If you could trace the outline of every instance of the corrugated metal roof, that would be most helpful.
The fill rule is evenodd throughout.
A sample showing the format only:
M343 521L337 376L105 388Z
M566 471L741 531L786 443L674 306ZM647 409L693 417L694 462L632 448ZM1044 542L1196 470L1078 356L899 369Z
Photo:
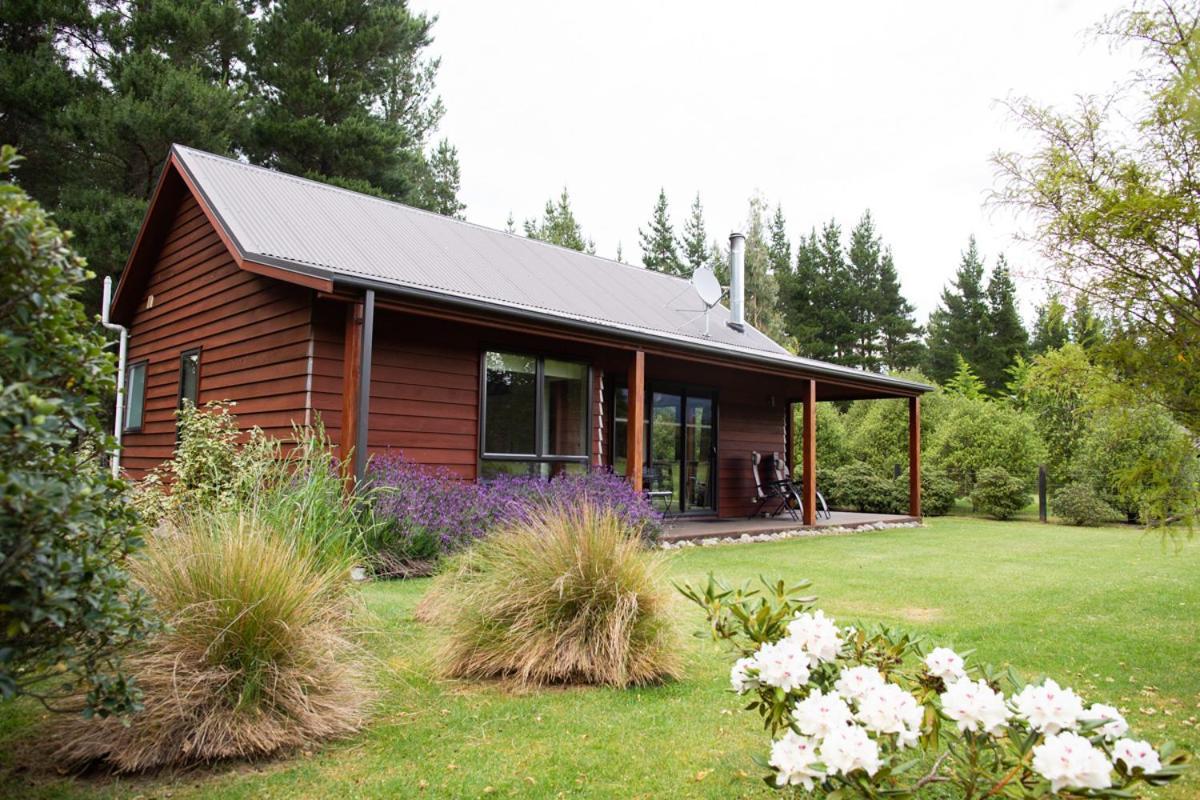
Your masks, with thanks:
M331 279L348 278L465 301L557 319L570 320L728 353L740 353L822 372L834 371L871 383L922 389L927 387L790 355L784 348L748 324L743 333L726 326L730 314L723 305L711 309L706 337L703 303L689 281L275 171L177 145L174 153L245 258Z

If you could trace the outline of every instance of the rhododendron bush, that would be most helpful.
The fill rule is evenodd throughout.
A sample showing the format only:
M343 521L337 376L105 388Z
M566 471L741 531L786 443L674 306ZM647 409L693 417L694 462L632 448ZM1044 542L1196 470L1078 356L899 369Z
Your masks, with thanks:
M922 638L885 627L866 629L839 626L814 605L815 597L805 595L810 583L731 587L709 576L707 584L679 586L681 592L705 611L712 637L731 643L739 655L730 672L732 690L751 699L745 710L758 712L773 740L763 765L771 771L765 780L781 789L840 798L960 797L964 798L1133 797L1137 791L1165 785L1180 776L1187 756L1168 743L1157 747L1135 737L1118 708L1100 703L1087 704L1078 694L1048 678L1027 683L1012 669L1001 672L945 647L928 648Z

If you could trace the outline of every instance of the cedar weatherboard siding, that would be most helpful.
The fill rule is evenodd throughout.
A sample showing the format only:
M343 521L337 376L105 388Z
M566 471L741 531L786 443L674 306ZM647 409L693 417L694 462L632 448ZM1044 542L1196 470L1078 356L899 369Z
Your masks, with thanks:
M200 347L199 403L224 400L235 401L234 411L243 430L258 426L275 438L290 438L293 422L304 424L309 339L311 324L311 291L240 270L193 197L185 194L175 212L129 326L129 363L148 360L144 420L141 431L125 433L122 466L136 479L171 456L176 438L175 412L179 388L179 357L186 350Z

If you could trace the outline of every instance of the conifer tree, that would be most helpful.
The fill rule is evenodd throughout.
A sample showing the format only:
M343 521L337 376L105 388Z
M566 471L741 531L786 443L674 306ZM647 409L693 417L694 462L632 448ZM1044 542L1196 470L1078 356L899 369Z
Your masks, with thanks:
M786 231L786 220L783 214L781 206L777 205L771 220L769 234L768 255L771 270L778 278L791 272L792 262L792 247Z
M915 308L903 295L890 248L884 250L880 263L879 278L875 300L881 364L890 372L915 369L921 362L924 354L924 345L920 338L921 330L915 320Z
M713 267L713 252L709 246L700 195L698 192L690 208L690 213L685 221L679 243L682 259L688 275L693 274L696 269L706 265Z
M756 195L750 201L746 232L745 271L745 305L747 322L768 336L781 343L786 343L788 338L785 323L780 310L778 282L771 270L770 247L765 219L766 203L761 197Z
M974 372L966 360L961 355L956 358L956 370L946 383L946 391L951 394L974 400L986 399L986 385Z
M649 269L673 275L686 275L687 273L678 253L674 231L669 218L668 201L664 190L660 189L647 230L639 229L640 246L643 253L643 264Z
M621 263L625 263L623 255L623 249L622 244L619 240L617 244L616 251L615 260Z
M1106 337L1105 325L1103 320L1095 313L1087 296L1080 292L1075 298L1069 325L1071 341L1075 342L1086 349L1090 349L1104 342Z
M988 318L987 299L983 284L984 264L974 237L971 236L953 281L944 289L940 304L930 316L927 341L926 373L941 384L947 381L957 372L959 355L972 367L983 360L982 348L987 334Z
M851 232L847 258L848 280L855 290L855 300L846 303L846 311L854 341L850 364L871 371L878 371L880 364L877 353L877 340L879 333L876 315L878 307L879 286L882 245L875 231L871 213L867 210Z
M595 253L594 243L584 235L571 207L568 191L565 186L557 202L548 199L541 220L531 219L525 221L524 230L527 237L588 253Z
M781 283L782 299L788 331L795 343L799 354L810 358L826 358L833 352L823 334L820 310L814 301L819 294L818 282L822 280L821 269L822 256L815 229L797 242L795 267Z
M1010 370L1017 361L1028 355L1028 336L1017 308L1016 290L1005 257L1000 254L992 270L987 287L988 309L986 334L981 343L979 354L980 361L976 366L979 375L990 392L996 394L1002 393L1007 385Z
M1037 306L1031 348L1034 355L1061 348L1070 341L1070 332L1067 320L1067 309L1057 294L1051 294L1045 303Z

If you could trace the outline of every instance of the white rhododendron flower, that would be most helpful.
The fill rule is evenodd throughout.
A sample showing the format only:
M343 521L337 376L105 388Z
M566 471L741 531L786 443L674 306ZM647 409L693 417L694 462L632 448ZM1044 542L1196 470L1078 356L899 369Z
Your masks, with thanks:
M789 637L797 641L809 655L811 666L816 666L820 663L836 660L842 645L839 631L832 618L827 618L820 609L812 613L799 613L788 626Z
M1083 714L1083 706L1081 698L1070 689L1060 687L1053 679L1048 679L1040 686L1027 686L1013 698L1014 705L1019 715L1030 723L1032 727L1047 734L1054 734L1064 730L1074 730L1078 725L1078 720Z
M1160 758L1156 750L1148 742L1123 738L1116 742L1113 749L1114 760L1124 762L1127 772L1131 773L1136 769L1142 769L1145 774L1153 774L1159 772L1162 768Z
M825 772L812 766L819 761L817 754L817 746L814 740L797 734L789 729L783 737L772 744L769 765L777 771L775 780L778 786L802 784L806 790L812 790L815 780L824 780Z
M847 775L859 769L863 770L869 775L873 775L880 767L880 757L877 743L871 739L863 728L855 726L843 726L832 731L822 739L819 752L821 761L830 774L838 774Z
M842 669L839 678L834 687L841 696L855 700L859 700L872 690L885 685L885 677L874 667L864 665Z
M924 662L930 674L948 683L965 676L964 661L957 653L948 648L938 647L933 650L925 657Z
M902 748L915 745L919 738L924 712L914 696L895 684L885 683L873 689L858 701L858 708L854 718L870 732L882 734L893 734L898 736L897 745Z
M948 685L946 691L940 695L944 714L956 723L960 731L983 731L991 735L1012 716L1005 704L1003 695L993 690L984 680L974 681L964 677Z
M748 670L752 668L757 668L757 660L753 657L745 657L737 660L731 670L730 677L732 687L739 695L744 693L755 685L757 679L748 675Z
M1044 743L1034 748L1032 766L1035 772L1050 780L1052 792L1056 792L1065 787L1081 789L1101 789L1110 787L1112 766L1103 752L1091 744L1088 739L1073 732L1066 731L1046 736Z
M815 688L807 698L796 703L793 712L793 719L802 733L819 738L823 738L833 731L845 727L851 722L852 716L851 710L845 701L836 691L824 695L819 688Z
M1128 732L1129 727L1125 719L1118 709L1109 705L1096 703L1082 713L1079 718L1079 722L1104 720L1106 722L1095 730L1111 741L1123 736Z
M798 642L790 638L785 638L775 643L764 643L754 657L755 663L759 672L758 679L761 684L777 687L788 693L806 684L810 675L808 657Z

